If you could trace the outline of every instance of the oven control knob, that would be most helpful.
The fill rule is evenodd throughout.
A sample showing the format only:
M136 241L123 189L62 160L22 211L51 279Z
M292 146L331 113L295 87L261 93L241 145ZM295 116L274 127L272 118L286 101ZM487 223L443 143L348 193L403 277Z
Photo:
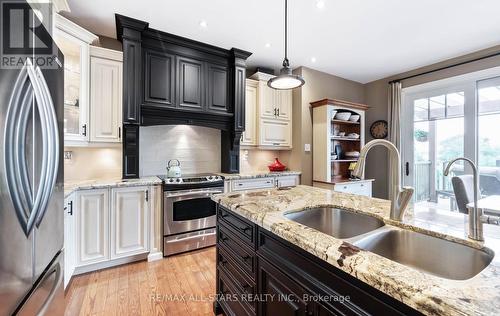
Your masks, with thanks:
M213 176L209 176L207 177L209 181L211 181L215 178Z
M175 178L177 179L174 181L179 182L182 180L180 178Z

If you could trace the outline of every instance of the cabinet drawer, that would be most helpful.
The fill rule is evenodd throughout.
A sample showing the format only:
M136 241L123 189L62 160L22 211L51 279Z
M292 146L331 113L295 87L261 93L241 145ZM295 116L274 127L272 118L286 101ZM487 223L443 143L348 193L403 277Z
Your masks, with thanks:
M371 188L371 182L364 182L358 183L354 182L352 183L344 183L336 184L334 187L334 191L348 193L361 195L370 196L372 191Z
M218 209L218 218L219 222L223 222L228 227L233 230L236 235L246 244L253 249L255 249L255 226L254 224L219 206Z
M218 301L222 307L224 315L233 316L246 316L255 315L255 313L252 309L247 303L243 301L243 297L236 287L230 279L227 274L223 273L218 274L217 282L219 293L218 291L219 296Z
M275 184L274 183L274 178L260 178L260 179L238 180L236 180L232 181L232 191L236 191L249 190L256 189L273 188Z
M248 249L236 236L229 232L229 229L220 224L218 227L218 236L217 236L219 248L224 248L231 257L243 270L251 275L254 273L255 267L255 254L253 249Z
M281 188L282 187L290 187L297 186L298 184L298 177L296 176L285 176L281 177L281 176L276 178L277 183L277 187Z
M238 266L238 264L232 258L223 248L219 248L217 262L219 273L224 274L231 280L238 292L244 295L256 295L256 288L254 280L249 278ZM252 311L256 311L256 306L255 302L247 302L248 305Z

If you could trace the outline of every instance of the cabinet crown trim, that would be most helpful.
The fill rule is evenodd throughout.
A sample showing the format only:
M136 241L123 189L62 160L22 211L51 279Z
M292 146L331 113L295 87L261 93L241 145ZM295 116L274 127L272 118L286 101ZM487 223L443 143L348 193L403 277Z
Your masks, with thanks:
M310 103L311 107L317 107L325 105L331 105L347 107L366 111L370 108L369 106L364 104L348 101L336 99L330 99L327 98L316 101Z
M98 36L92 33L73 22L64 17L57 13L55 15L55 24L56 28L65 32L87 43L87 44L91 44L98 41Z

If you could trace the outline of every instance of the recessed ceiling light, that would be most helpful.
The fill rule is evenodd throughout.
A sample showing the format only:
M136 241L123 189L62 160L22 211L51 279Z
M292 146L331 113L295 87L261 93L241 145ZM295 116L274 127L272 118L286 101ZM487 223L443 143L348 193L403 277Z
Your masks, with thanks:
M270 48L271 47L271 43L266 43L265 46L266 48Z
M205 20L201 20L199 24L201 26L199 27L206 28L207 26L207 22Z
M316 58L315 57L311 57L311 62L314 63L316 62Z
M322 9L325 7L325 1L323 0L317 0L316 3L317 8Z

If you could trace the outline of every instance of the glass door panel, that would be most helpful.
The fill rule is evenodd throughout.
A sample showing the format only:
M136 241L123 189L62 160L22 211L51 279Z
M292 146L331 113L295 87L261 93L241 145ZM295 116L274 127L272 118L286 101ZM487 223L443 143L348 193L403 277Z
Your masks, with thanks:
M500 195L500 77L479 81L477 86L478 100L478 158L477 163L479 168L481 193L484 195Z
M412 183L408 183L415 188L414 201L418 203L427 203L433 207L447 209L454 208L453 189L451 183L451 177L445 177L442 173L447 162L454 158L464 156L465 140L464 130L465 126L464 114L465 100L463 91L450 92L446 91L442 93L430 93L425 97L411 99L410 105L413 116L411 139L405 138L404 142L413 144L410 153L413 158L406 161L413 161L413 168L409 168L412 174L409 178ZM459 174L463 174L463 166L456 164L453 171Z

